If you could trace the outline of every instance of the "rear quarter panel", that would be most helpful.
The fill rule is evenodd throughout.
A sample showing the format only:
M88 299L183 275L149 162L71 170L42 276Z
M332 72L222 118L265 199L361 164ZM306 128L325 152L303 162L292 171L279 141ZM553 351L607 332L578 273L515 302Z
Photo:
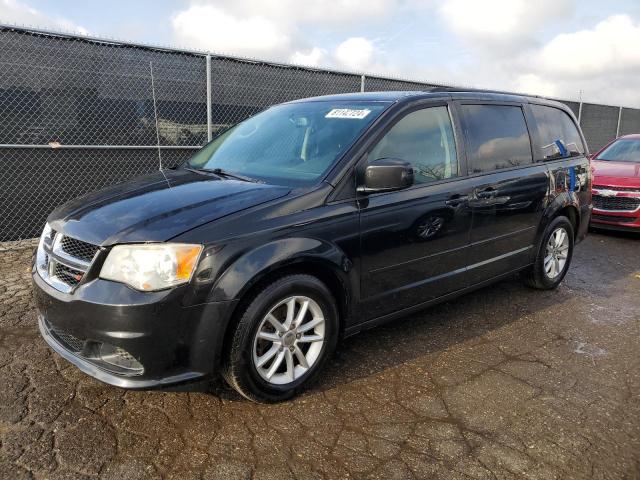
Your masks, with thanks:
M586 236L591 213L591 198L592 174L589 160L586 156L576 157L546 163L550 176L550 187L548 202L538 234L540 236L550 221L557 215L559 210L568 207L574 207L578 216L577 220L578 226L576 234L576 243Z
M537 100L531 103L544 105L562 110L570 117L579 133L584 147L584 155L543 162L549 173L549 190L543 215L537 232L536 245L550 221L564 208L571 207L575 209L578 226L575 239L577 243L586 236L591 213L591 202L592 174L587 143L583 133L573 112L565 105L555 101ZM537 124L530 107L526 106L525 110L528 123L530 127L531 139L534 152L539 151L544 145L537 128Z

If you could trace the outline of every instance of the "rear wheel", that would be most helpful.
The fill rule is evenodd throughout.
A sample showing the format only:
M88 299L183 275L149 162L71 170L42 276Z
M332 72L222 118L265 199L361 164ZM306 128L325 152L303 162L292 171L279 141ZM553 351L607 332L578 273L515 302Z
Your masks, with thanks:
M258 402L275 402L289 398L308 386L334 350L337 341L338 319L335 302L328 288L317 278L307 275L289 275L279 279L256 293L246 306L231 339L222 373L230 385L248 399Z
M571 261L574 244L574 233L573 226L567 217L559 216L552 220L545 230L540 243L534 264L523 272L522 276L525 283L533 288L542 289L552 289L557 287L562 281L567 271Z

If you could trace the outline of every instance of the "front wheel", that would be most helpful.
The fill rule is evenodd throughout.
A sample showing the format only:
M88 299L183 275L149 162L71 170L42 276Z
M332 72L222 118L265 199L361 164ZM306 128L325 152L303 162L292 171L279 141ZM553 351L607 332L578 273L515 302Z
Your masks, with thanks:
M334 299L326 286L317 278L307 275L289 275L281 278L259 291L249 302L243 312L231 339L223 367L223 375L230 385L248 399L258 402L275 402L289 398L305 388L320 370L335 348L338 330L338 317Z
M566 274L571 261L574 244L574 232L572 224L567 217L559 216L552 220L544 231L534 264L523 272L522 276L525 283L533 288L542 289L554 289L560 284Z

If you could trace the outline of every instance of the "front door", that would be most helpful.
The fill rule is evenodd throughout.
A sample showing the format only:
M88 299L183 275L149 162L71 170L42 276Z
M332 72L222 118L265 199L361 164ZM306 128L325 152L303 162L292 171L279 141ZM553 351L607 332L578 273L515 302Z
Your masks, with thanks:
M465 275L471 218L467 201L473 190L473 184L461 176L454 131L448 106L444 104L410 111L397 120L368 153L367 160L372 161L383 158L393 158L410 162L414 169L415 183L413 187L399 191L360 196L361 260L361 299L363 318L367 320L423 303L467 285Z

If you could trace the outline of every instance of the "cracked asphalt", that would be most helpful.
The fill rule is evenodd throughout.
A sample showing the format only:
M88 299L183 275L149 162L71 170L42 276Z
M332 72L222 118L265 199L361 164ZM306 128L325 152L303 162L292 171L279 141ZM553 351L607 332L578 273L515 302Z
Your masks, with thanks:
M344 341L328 369L309 392L287 403L265 406L246 402L218 380L178 391L126 391L104 385L86 376L49 350L38 334L30 287L30 249L0 250L0 479L42 478L185 479L247 478L372 478L395 479L430 478L463 479L559 478L640 479L640 238L627 235L592 233L576 250L570 273L557 291L533 292L512 279Z

